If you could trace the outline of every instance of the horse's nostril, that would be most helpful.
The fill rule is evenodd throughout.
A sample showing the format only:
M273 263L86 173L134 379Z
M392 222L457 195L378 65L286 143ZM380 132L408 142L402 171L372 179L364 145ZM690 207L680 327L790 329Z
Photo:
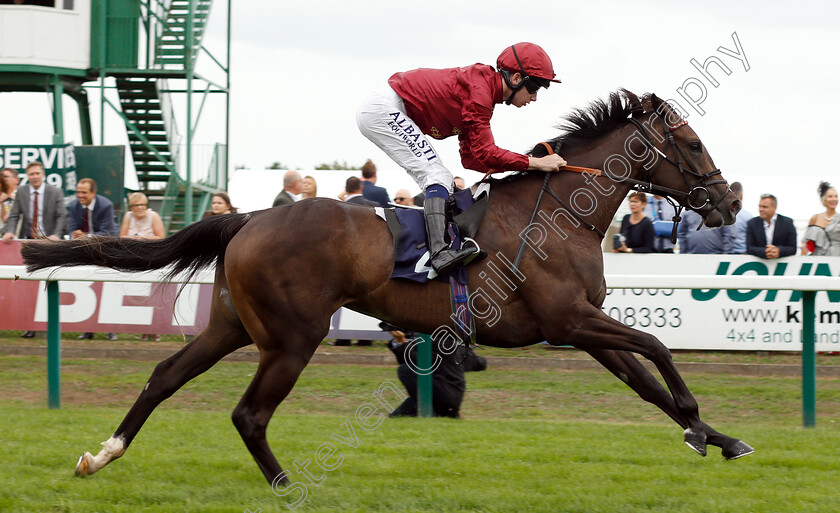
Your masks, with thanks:
M742 206L740 201L736 200L731 204L730 209L731 211L736 212L741 210Z

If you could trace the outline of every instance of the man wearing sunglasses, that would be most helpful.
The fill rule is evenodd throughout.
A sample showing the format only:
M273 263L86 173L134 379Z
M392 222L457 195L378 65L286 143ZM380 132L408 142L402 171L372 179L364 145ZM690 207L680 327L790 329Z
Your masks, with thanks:
M502 103L522 107L536 100L539 89L557 81L550 58L542 48L532 43L518 43L505 49L498 57L496 69L489 65L477 64L461 68L439 69L419 69L394 74L389 80L388 87L374 91L364 101L357 111L357 123L362 133L409 173L425 193L424 212L432 266L439 275L444 275L476 256L477 248L470 246L457 251L449 248L444 238L446 223L445 207L453 186L453 175L442 162L426 136L438 139L458 135L463 167L484 173L532 170L550 172L558 170L567 163L559 156L554 154L536 158L502 149L496 145L489 124L496 104Z

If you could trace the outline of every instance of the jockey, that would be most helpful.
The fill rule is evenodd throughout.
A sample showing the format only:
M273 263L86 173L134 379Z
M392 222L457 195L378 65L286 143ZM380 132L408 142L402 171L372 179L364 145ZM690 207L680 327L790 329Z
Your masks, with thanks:
M453 186L453 175L443 163L426 136L441 140L456 134L459 139L461 160L463 167L485 173L532 170L548 172L557 171L567 163L558 155L552 154L538 159L497 147L490 127L490 121L496 104L504 102L518 108L536 100L539 87L548 88L551 82L557 82L551 61L543 49L534 43L518 43L505 49L497 59L498 72L490 65L474 64L466 67L445 69L420 69L397 73L390 77L387 88L378 89L367 97L357 111L356 120L362 133L409 173L425 193L424 210L432 267L440 275L446 275L459 264L473 258L478 250L472 246L455 251L445 243L446 205Z

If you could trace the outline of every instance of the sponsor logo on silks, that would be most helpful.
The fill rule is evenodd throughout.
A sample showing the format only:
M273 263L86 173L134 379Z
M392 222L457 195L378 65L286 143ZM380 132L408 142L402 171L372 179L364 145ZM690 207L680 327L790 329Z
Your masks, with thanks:
M388 115L394 119L387 123L396 136L402 138L411 152L418 158L425 157L429 162L438 157L429 143L428 143L420 130L416 127L406 118L402 116L400 112L393 112Z
M723 261L719 263L716 275L730 275L735 276L753 273L760 276L778 276L791 275L795 273L799 276L824 276L828 277L835 276L827 263L802 263L797 270L795 266L790 266L785 262L777 262L771 273L767 263L757 261L745 262L730 272L730 262ZM764 301L768 302L775 301L780 291L776 290L727 290L726 293L731 301L744 302L752 300L764 293ZM715 298L721 289L692 289L691 294L693 299L699 301L707 301ZM840 302L840 291L826 291L827 295L830 302ZM789 302L801 302L801 291L790 291Z

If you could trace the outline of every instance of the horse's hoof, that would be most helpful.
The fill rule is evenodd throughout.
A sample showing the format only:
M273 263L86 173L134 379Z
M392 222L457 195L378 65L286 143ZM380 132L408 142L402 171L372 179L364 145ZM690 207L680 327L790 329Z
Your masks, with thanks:
M702 456L705 457L707 453L706 446L706 436L703 434L696 433L689 428L684 431L684 441L689 447Z
M751 454L756 450L741 440L736 440L734 443L722 449L722 456L728 461L737 459Z
M79 477L83 477L91 474L90 470L93 459L93 455L89 452L85 452L79 459L75 468L75 475Z

